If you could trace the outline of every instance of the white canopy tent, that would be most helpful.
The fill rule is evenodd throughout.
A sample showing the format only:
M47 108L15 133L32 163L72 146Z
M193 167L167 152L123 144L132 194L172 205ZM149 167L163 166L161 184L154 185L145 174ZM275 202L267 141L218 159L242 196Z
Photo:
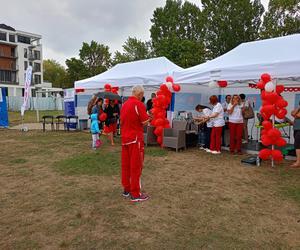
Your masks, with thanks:
M296 34L283 37L256 41L241 44L232 50L225 54L212 60L202 64L186 69L175 72L174 75L175 82L182 83L192 83L203 84L215 80L240 81L258 80L261 74L267 72L274 78L279 79L300 79L300 34Z
M114 86L123 87L127 87L137 85L151 86L155 86L159 85L164 82L167 76L172 76L174 71L178 71L182 69L182 68L173 63L164 57L159 57L150 59L142 60L119 64L116 65L107 71L103 73L90 78L78 81L75 82L75 89L96 89L103 88L105 84L109 83Z

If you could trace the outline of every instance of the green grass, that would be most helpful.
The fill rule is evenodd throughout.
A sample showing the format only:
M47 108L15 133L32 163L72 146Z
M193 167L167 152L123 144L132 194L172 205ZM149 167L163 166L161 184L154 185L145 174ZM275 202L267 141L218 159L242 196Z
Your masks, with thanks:
M22 158L16 158L18 159L14 159L9 162L13 165L14 164L23 164L27 162L27 160Z
M156 157L160 157L167 156L168 152L167 150L162 148L156 147L148 147L146 148L145 149L145 154L151 156Z
M21 124L21 117L20 112L10 111L8 112L9 124L11 126L13 126ZM25 111L24 119L24 123L34 123L39 122L37 119L36 111ZM63 113L63 111L55 110L51 110L47 111L39 111L39 117L41 121L42 116L47 115L54 115L52 116L62 115Z
M120 164L119 154L114 152L108 152L98 151L92 153L86 154L76 155L60 161L56 162L54 166L56 170L57 170L64 175L92 175L109 176L119 174Z
M300 206L300 186L290 186L288 187L283 187L282 190L283 195L296 201Z

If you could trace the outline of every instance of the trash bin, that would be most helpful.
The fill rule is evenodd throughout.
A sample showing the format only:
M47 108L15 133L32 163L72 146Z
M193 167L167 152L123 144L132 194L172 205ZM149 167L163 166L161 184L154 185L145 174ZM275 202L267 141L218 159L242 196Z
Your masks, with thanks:
M88 120L86 119L79 119L79 128L80 130L84 130L88 129Z

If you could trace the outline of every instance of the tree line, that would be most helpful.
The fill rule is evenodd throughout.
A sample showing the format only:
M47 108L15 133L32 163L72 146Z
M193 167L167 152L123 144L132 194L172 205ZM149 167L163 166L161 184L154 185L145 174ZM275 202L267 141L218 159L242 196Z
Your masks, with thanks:
M124 43L121 51L117 51L112 55L108 46L94 41L89 43L83 42L78 58L73 57L66 60L67 69L54 60L44 60L44 79L53 83L54 87L73 87L74 81L100 74L116 64L160 56L164 56L176 64L184 68L193 66L222 55L242 43L256 40L283 36L300 32L300 0L270 0L267 12L259 0L201 0L202 9L194 4L187 1L175 0L166 0L165 5L154 10L151 20L152 25L150 29L150 41L143 41L135 37L129 37Z

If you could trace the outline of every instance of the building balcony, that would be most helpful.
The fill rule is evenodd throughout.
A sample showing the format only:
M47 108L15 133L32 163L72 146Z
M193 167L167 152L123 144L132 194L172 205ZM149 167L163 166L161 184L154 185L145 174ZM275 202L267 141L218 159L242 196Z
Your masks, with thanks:
M19 85L19 82L14 81L10 80L0 80L0 84L4 84L15 85Z
M0 58L16 59L18 58L18 54L16 52L13 54L7 54L0 51Z

